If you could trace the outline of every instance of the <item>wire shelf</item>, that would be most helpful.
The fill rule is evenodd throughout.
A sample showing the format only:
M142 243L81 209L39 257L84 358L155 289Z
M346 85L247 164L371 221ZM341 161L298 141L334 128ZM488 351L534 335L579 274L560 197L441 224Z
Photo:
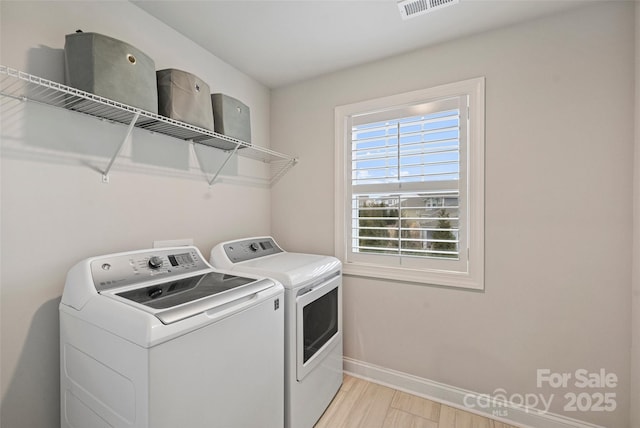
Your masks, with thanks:
M0 64L0 95L18 100L34 102L68 110L127 125L133 127L208 146L227 152L231 158L234 154L270 164L269 184L273 184L293 166L297 163L297 158L195 126L124 104L87 92L23 72ZM220 172L222 166L209 183L213 183ZM103 175L109 174L106 170Z

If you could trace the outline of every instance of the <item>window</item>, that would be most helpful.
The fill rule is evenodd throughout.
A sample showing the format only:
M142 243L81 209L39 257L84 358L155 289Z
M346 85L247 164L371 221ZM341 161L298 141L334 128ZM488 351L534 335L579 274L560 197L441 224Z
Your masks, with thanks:
M348 274L477 289L483 289L484 165L484 78L479 78L433 88L344 106L336 107L336 253L344 263L344 272Z

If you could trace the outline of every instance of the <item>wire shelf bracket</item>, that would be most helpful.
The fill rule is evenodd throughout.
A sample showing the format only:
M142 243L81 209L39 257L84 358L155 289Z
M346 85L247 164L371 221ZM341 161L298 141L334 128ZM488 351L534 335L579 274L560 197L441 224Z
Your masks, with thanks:
M102 179L103 183L109 183L109 173L117 157L120 153L126 141L130 141L131 135L135 125L137 121L140 116L140 111L136 112L127 129L125 137L119 145L112 157L109 163L105 169L102 173Z

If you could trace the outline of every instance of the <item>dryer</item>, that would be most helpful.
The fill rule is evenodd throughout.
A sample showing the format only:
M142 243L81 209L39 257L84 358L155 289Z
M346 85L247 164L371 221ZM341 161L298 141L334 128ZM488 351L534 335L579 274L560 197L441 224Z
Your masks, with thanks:
M312 428L326 409L341 386L343 377L342 312L342 285L341 262L334 257L320 255L286 252L269 235L220 243L211 250L210 263L217 268L228 270L243 275L260 275L273 278L283 284L285 291L284 305L285 313L285 426L289 428Z
M126 252L85 259L68 272L60 309L61 427L66 428L106 427L165 428L185 427L194 428L281 428L284 423L283 398L284 394L283 371L284 328L283 287L276 281L251 274L241 276L212 268L194 246Z

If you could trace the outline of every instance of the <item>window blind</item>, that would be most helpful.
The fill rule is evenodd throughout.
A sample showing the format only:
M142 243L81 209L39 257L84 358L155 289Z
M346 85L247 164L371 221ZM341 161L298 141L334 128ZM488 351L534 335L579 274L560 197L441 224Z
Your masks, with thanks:
M460 149L460 108L433 109L443 102L429 104L427 114L410 115L388 120L377 120L378 115L372 115L372 120L360 117L351 128L352 200L351 230L352 252L448 259L459 259L460 228L459 207Z
M459 109L422 116L410 117L389 121L377 122L354 126L352 130L352 185L355 187L363 184L419 182L441 180L457 180L459 176Z

